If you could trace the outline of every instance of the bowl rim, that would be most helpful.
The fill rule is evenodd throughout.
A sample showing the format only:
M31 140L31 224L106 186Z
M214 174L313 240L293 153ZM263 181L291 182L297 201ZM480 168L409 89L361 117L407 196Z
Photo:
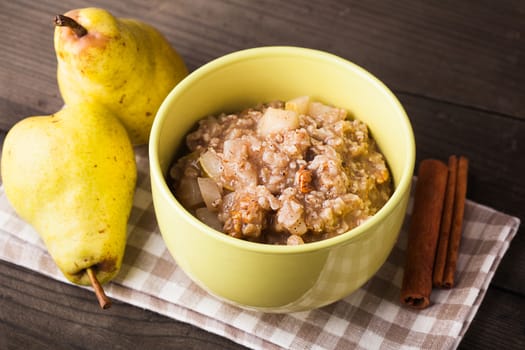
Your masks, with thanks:
M148 151L150 169L151 185L158 184L160 193L171 207L179 213L183 219L190 222L191 226L198 228L212 239L244 250L267 254L297 254L328 249L349 242L366 235L370 228L378 224L391 212L398 206L404 194L410 190L415 163L415 140L411 123L404 108L390 89L381 81L368 71L353 62L331 53L315 49L293 46L262 46L229 53L214 59L197 68L175 86L162 103L158 110L151 129ZM174 96L184 91L186 87L208 74L232 63L276 55L282 56L297 57L326 61L336 65L341 65L364 77L392 102L404 121L405 133L402 138L408 143L407 152L408 164L404 167L399 182L392 195L382 208L372 217L360 225L342 234L323 240L295 246L281 245L273 245L248 241L232 237L224 233L215 230L198 219L181 205L168 186L157 156L159 145L158 136L165 121L169 114L168 109Z

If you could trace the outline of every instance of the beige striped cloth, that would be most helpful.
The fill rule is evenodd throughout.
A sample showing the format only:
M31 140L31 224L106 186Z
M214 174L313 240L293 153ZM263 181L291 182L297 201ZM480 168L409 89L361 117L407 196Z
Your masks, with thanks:
M463 235L457 270L457 285L452 290L434 290L431 296L433 306L418 311L402 307L398 301L403 273L407 232L405 224L397 243L387 261L373 278L356 292L331 305L313 311L285 314L269 314L244 310L217 300L195 285L176 264L166 248L157 227L151 198L147 154L146 148L137 148L136 153L139 172L135 198L129 225L129 237L122 270L114 281L104 287L110 297L196 326L225 337L248 347L257 349L453 349L457 347L478 309L496 269L518 229L518 219L470 201L466 204ZM68 283L57 269L36 232L16 215L7 200L2 186L0 188L0 259L37 271L55 279ZM411 211L409 206L406 223Z

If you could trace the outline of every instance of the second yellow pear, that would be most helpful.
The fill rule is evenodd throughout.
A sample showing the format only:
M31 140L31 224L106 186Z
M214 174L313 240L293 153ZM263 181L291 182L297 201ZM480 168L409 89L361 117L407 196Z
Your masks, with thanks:
M58 63L57 75L60 92L66 104L75 104L88 100L100 103L117 115L127 130L133 144L147 144L152 123L160 104L175 85L189 73L183 60L162 34L152 26L134 19L117 18L107 11L99 8L84 8L72 10L55 18L54 44Z

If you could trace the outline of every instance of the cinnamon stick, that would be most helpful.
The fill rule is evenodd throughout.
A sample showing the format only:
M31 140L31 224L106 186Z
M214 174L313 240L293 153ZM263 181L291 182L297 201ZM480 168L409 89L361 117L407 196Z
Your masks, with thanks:
M453 219L454 205L456 190L456 183L458 162L458 158L454 155L449 157L448 164L448 178L441 222L439 237L434 266L433 275L433 287L442 287L444 278L444 273L447 260L449 241L452 219Z
M448 246L447 260L445 268L442 287L447 288L452 288L454 285L454 281L457 262L461 238L466 197L468 173L468 168L469 162L467 158L462 156L458 161L458 166L456 184L456 189L454 203L454 209L450 234L450 238Z
M407 251L402 288L400 298L401 303L414 308L421 309L430 305L430 296L432 289L432 275L444 201L448 174L448 168L446 164L438 160L432 159L422 160L418 169L418 178L415 191L412 216L409 229Z

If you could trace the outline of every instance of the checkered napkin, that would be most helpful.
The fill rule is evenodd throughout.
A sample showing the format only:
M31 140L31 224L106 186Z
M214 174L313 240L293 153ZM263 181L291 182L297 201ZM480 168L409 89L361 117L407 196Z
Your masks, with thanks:
M157 227L151 197L147 153L146 148L138 148L136 152L139 172L137 188L129 225L129 235L126 253L121 271L115 280L104 287L110 297L189 323L249 347L259 349L399 349L452 349L457 347L479 307L495 271L519 226L519 220L486 207L467 201L465 212L464 230L457 270L457 285L451 290L434 290L431 296L432 307L417 311L403 307L398 302L402 280L407 234L407 223L410 216L411 206L398 241L387 261L373 278L360 289L338 302L313 311L284 314L270 314L244 310L217 300L195 285L176 264L166 249ZM58 270L35 231L13 212L0 186L0 258L39 272L58 280L68 283Z

